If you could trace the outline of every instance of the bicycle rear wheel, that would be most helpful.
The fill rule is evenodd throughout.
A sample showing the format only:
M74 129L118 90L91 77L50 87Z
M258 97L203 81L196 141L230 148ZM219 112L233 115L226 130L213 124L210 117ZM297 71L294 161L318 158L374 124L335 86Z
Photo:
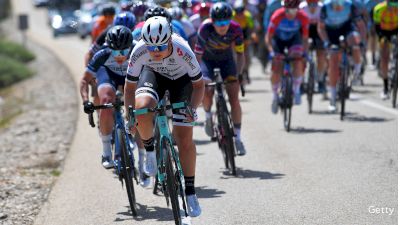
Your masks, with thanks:
M220 113L218 122L222 133L222 145L224 150L223 150L225 154L224 156L225 164L230 171L231 171L232 175L236 176L235 154L235 147L233 142L234 134L233 129L233 125L229 115L229 112L227 108L226 103L223 99L218 102L218 108L219 108L218 112Z
M127 141L124 134L121 130L122 129L118 129L117 132L120 148L121 146L121 163L122 169L121 167L123 177L125 181L125 185L131 210L134 217L137 216L136 203L135 193L134 191L133 178L134 168L133 163L130 158L132 155L128 153L128 148L126 147Z
M287 76L284 80L285 84L283 102L284 123L284 126L287 132L290 132L291 120L291 112L293 101L293 95L292 84L293 84L291 76Z
M339 90L339 95L341 106L340 116L340 120L344 121L345 111L345 106L347 95L346 91L347 87L346 76L347 76L346 72L346 68L344 66L340 68L340 73Z
M312 112L313 94L314 94L315 76L315 67L314 62L311 62L309 68L309 73L307 87L307 93L308 109L308 113L311 114Z
M171 203L174 219L176 225L181 225L182 221L180 211L178 192L180 181L177 180L178 173L179 173L173 158L171 154L173 150L170 144L165 138L162 142L162 148L164 152L164 154L166 165L166 174L167 188L169 195L169 196Z

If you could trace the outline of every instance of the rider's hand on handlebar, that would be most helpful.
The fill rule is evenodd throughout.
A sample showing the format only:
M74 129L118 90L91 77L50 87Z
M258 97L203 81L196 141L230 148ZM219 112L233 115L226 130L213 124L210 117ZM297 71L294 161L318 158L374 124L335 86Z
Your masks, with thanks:
M324 41L323 44L324 49L328 49L330 45L329 41Z
M186 121L189 122L193 122L197 121L198 117L197 113L195 108L194 108L189 105L186 107L186 111L185 113L186 117Z
M94 112L94 106L92 102L88 101L84 101L83 104L84 108L84 112L88 114L90 114Z

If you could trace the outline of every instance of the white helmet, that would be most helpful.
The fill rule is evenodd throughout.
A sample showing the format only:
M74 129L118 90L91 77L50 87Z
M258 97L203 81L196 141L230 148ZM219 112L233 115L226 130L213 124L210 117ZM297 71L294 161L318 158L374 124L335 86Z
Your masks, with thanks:
M147 45L157 46L161 45L166 44L171 36L172 32L170 23L168 21L165 17L160 16L156 16L150 18L146 20L142 28L142 32L141 34L142 38Z

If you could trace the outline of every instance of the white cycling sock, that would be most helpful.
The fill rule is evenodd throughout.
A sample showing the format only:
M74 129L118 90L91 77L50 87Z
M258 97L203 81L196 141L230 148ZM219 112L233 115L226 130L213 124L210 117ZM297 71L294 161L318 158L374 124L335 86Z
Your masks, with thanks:
M139 171L141 172L143 171L143 167L144 159L146 154L146 150L143 148L139 148L138 150L139 154L137 155L139 155L138 159Z
M294 80L293 89L294 93L299 93L300 91L300 85L301 87L303 77L301 76L297 77L295 77Z
M361 72L361 66L363 66L359 63L360 64L355 64L354 67L354 74L357 76L359 76Z
M205 111L206 120L207 119L212 118L212 113L210 110L209 112Z
M112 136L111 134L107 135L101 135L100 133L101 141L102 139L103 149L103 156L106 157L111 157L112 155L111 148L112 150L111 142Z
M334 102L336 102L336 98L337 92L336 87L329 86L330 94L331 103Z
M234 128L235 135L235 139L237 140L241 140L241 129L239 128Z
M273 100L277 100L278 98L278 92L280 85L279 81L278 83L276 83L272 85L273 96Z

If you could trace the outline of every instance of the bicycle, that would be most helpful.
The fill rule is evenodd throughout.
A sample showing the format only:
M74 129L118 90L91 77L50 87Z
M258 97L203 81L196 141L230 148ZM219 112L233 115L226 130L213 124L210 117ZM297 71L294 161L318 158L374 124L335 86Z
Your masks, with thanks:
M308 113L311 114L312 114L313 97L315 90L316 74L316 68L314 60L316 58L315 53L315 47L313 44L312 39L310 39L310 46L312 46L308 54L307 60L309 65L308 72L308 76L306 82L306 88L308 107Z
M351 60L349 60L348 55L351 55L351 50L347 45L344 36L341 35L339 38L340 43L338 47L338 45L333 45L331 46L331 50L336 51L341 51L342 56L339 68L339 74L340 78L338 86L338 96L340 100L341 105L340 116L340 120L343 121L345 116L345 109L346 99L348 99L350 95L352 85L350 81L351 80L352 73L351 75L352 69Z
M178 195L181 196L183 208L185 217L188 217L185 199L184 186L184 178L182 169L178 155L173 145L172 138L168 123L168 115L172 114L171 109L182 109L187 108L187 104L183 102L170 104L168 99L170 94L166 93L161 101L153 108L134 109L129 105L129 124L135 124L135 117L138 115L143 115L149 113L156 113L155 120L155 132L159 134L155 138L157 158L157 173L156 178L161 187L161 190L166 198L167 206L171 203L175 224L178 225L182 224L182 220L181 215Z
M288 50L289 49L285 48L284 53L282 57L283 63L284 61L284 69L283 74L281 77L281 86L279 96L279 105L283 113L284 123L284 127L287 132L290 132L291 118L294 95L293 90L293 79L294 79L291 66L291 62L297 59L289 56L288 55Z
M127 192L130 208L134 217L138 216L137 215L136 204L136 200L133 182L134 178L137 184L139 184L139 181L137 177L138 172L135 166L134 159L133 151L134 149L132 140L133 140L129 133L126 131L125 124L123 117L123 107L124 103L121 99L123 94L118 90L116 94L117 98L115 103L109 103L101 105L93 106L93 110L104 109L114 109L114 122L115 120L113 135L112 133L113 138L112 143L114 151L114 168L123 186L124 180ZM89 116L89 122L91 127L95 127L93 116L93 112L87 116Z
M219 149L222 151L225 167L231 171L232 175L236 176L236 168L235 161L236 151L233 138L235 137L233 123L228 110L227 105L224 94L224 85L229 83L238 82L236 81L224 81L222 80L220 68L214 68L214 76L217 81L210 83L206 84L207 87L215 87L216 93L215 98L216 110L216 114L215 114L217 123L213 125L216 135L216 139L218 142Z

